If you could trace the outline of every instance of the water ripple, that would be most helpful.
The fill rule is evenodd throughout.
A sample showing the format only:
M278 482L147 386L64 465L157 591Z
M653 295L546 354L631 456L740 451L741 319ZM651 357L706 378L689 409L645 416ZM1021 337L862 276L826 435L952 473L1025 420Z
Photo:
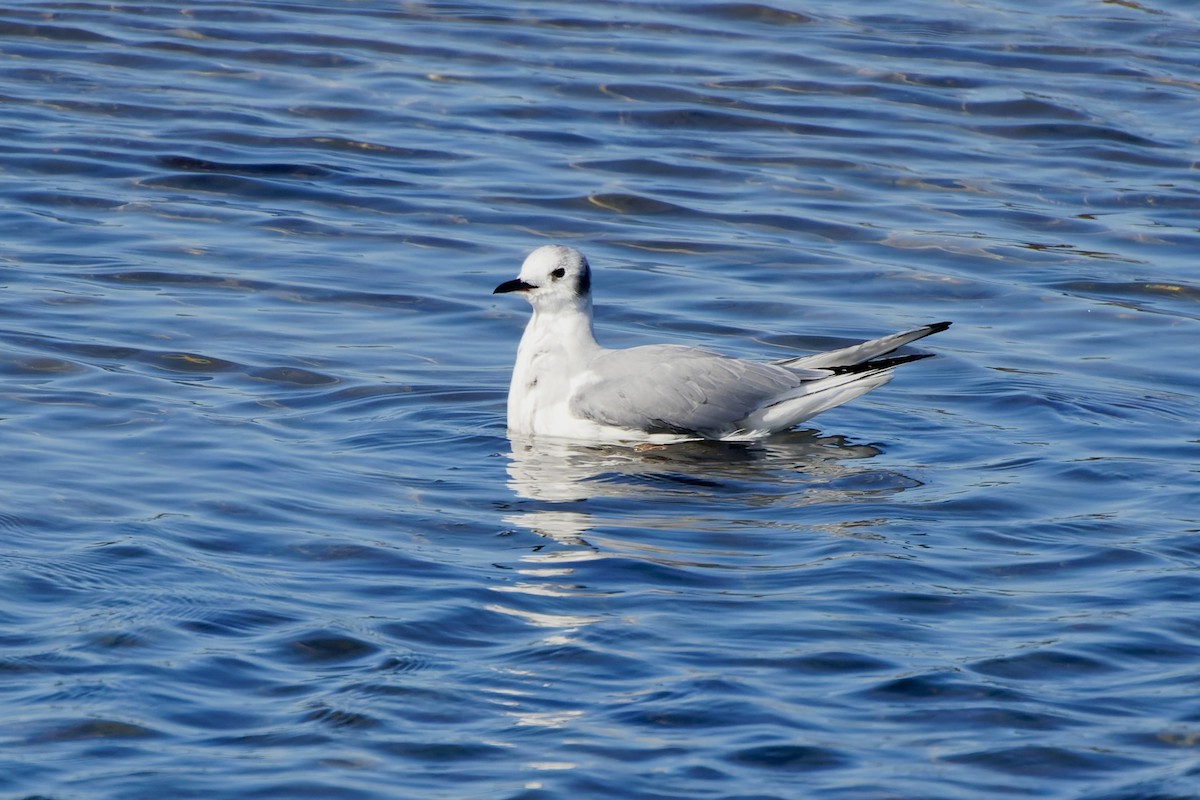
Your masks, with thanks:
M0 735L0 792L13 797L563 797L614 798L721 797L921 798L1194 796L1197 733L1190 707L1200 647L1195 459L1195 330L1197 15L1180 2L999 4L777 3L399 4L114 5L87 1L0 6L0 211L5 312L0 330L1 547L0 664L11 723ZM594 263L599 336L613 346L666 340L766 359L839 346L933 318L957 321L937 355L872 395L769 442L644 450L505 439L504 386L526 312L488 294L536 243L576 243Z

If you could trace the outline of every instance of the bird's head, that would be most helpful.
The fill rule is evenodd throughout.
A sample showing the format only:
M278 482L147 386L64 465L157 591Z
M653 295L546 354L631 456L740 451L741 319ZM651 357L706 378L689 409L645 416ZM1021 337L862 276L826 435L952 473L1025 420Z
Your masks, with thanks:
M495 288L494 294L516 292L522 294L537 310L549 310L566 307L587 308L591 303L591 272L586 258L576 249L560 245L546 245L535 250L526 258L516 279L505 282Z

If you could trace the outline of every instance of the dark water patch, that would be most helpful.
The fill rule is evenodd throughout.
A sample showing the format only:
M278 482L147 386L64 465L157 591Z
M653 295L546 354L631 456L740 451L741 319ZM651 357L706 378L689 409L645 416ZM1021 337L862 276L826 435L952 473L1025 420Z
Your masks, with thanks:
M760 725L788 727L778 716L753 704L730 699L718 699L714 697L706 703L672 696L661 697L653 695L639 696L628 707L615 709L611 715L619 724L643 731L646 736L656 731L660 734L669 731L698 731L724 728L734 725L750 727ZM781 761L787 760L781 756Z
M1155 559L1139 551L1125 548L1111 548L1095 549L1083 545L1073 546L1068 544L1059 546L1056 551L1038 547L1041 557L1014 559L1011 563L995 566L980 565L977 569L989 571L994 570L999 574L1008 574L1022 581L1032 583L1050 577L1060 581L1065 581L1073 577L1090 575L1096 573L1107 574L1120 568L1131 568L1152 563ZM1099 595L1094 601L1100 608L1112 604L1120 605L1120 600ZM1037 541L1037 531L1030 531L1027 535Z
M629 112L625 115L628 122L647 128L677 131L699 131L727 133L746 130L767 131L794 136L815 137L836 137L842 139L875 138L871 131L843 126L837 127L797 121L764 118L758 115L692 108L681 108L673 110L653 110Z
M1180 282L1151 282L1068 281L1054 284L1050 287L1066 292L1109 301L1128 308L1145 311L1176 314L1181 313L1194 317L1200 310L1191 308L1200 303L1200 287Z
M1200 774L1200 770L1193 770L1181 779L1159 778L1142 780L1127 784L1111 791L1102 790L1081 795L1082 800L1194 800L1196 794L1191 784Z
M411 761L427 768L440 764L451 764L465 762L475 764L478 760L503 759L508 755L507 747L479 742L442 742L392 741L380 744L374 749L387 755Z
M718 180L730 180L736 178L736 172L709 167L703 167L693 164L678 164L665 160L641 159L620 159L618 160L604 160L584 161L575 165L580 169L590 171L595 170L641 177L654 176L665 178L687 178L691 180L705 179Z
M277 645L277 651L283 660L298 664L324 664L360 661L378 652L377 646L352 636L332 631L313 631L291 637Z
M194 353L174 352L153 352L141 351L136 356L136 360L167 372L211 377L215 374L245 370L243 365L217 358Z
M1031 698L1013 690L994 685L968 682L950 674L927 674L890 680L878 685L863 693L866 698L875 701L894 704L919 703L928 705L969 703L1028 703Z
M262 281L249 280L241 276L229 275L212 275L151 270L125 270L114 272L98 272L86 274L82 276L90 280L137 286L157 287L174 286L193 288L231 289L252 292L267 291L277 287L273 284Z
M42 558L32 555L24 557L14 567L13 578L31 592L30 600L40 598L47 602L71 602L73 595L75 600L101 603L113 597L107 593L126 588L140 587L144 589L153 584L155 575L177 575L184 570L179 560L147 548L114 546L108 542L57 553L51 566Z
M976 33L978 27L966 21L953 19L926 19L915 16L900 14L868 14L859 18L858 22L863 25L886 30L893 34L902 34L912 36L918 39L954 37Z
M270 723L271 719L268 715L234 708L224 709L212 709L205 706L195 708L172 710L163 715L172 725L185 726L189 730L214 734L227 734L231 731L238 731L250 728L261 727Z
M770 231L800 233L833 241L864 242L875 242L882 238L880 233L863 226L846 225L832 219L809 216L794 216L758 213L749 213L736 215L725 215L724 220L731 224L756 227Z
M348 729L364 731L380 727L381 721L365 713L335 709L322 704L305 715L302 721L306 723L317 723L335 729Z
M1008 679L1047 681L1069 679L1112 672L1116 668L1109 663L1075 653L1044 649L1024 653L1014 657L993 658L973 665L974 670L983 674Z
M941 74L907 71L903 73L881 73L875 82L856 82L843 79L835 82L791 79L787 78L755 79L723 79L712 84L723 88L803 95L832 95L839 98L879 94L890 97L895 89L889 85L927 87L937 89L973 89L988 85L986 80L966 75ZM950 108L951 98L940 99L941 95L922 92L918 94L902 93L894 96L899 98L910 97L919 97L923 103Z
M96 45L115 45L118 40L91 30L64 25L41 22L23 22L7 19L0 21L0 35L17 39L30 39L38 41L49 41Z
M793 657L762 657L767 663L801 674L828 675L845 675L859 673L868 673L889 671L895 669L895 664L863 653L828 651ZM751 659L752 664L759 659Z
M1137 207L1171 210L1195 211L1200 209L1200 193L1187 189L1178 189L1174 191L1122 191L1112 196L1108 201L1111 206L1124 208ZM1163 188L1176 188L1171 186Z
M39 377L50 378L56 376L76 375L86 371L83 367L71 361L50 357L41 357L33 356L0 361L0 369L6 374L14 376Z
M74 722L63 722L56 726L44 729L34 734L31 741L41 744L53 742L88 741L93 740L134 740L159 738L161 734L151 728L125 721L106 719L97 719Z
M1121 63L1120 58L1123 54L1120 49L1102 50L1098 48L1067 43L1045 45L1028 43L1015 46L997 43L978 46L974 43L949 41L925 41L920 48L921 60L974 65L980 69L1025 70L1063 75L1079 74L1093 76L1144 78L1146 74ZM911 42L868 36L854 43L850 48L858 52L884 56L901 57L913 47Z
M314 220L296 217L289 218L277 217L255 224L261 229L293 236L313 237L318 236L344 237L351 234L345 228L338 226L323 224Z
M200 134L211 144L221 144L223 153L262 152L298 154L327 152L342 157L353 155L360 158L379 158L394 159L407 163L432 163L444 170L446 162L456 162L468 158L454 150L410 147L391 142L349 138L333 135L288 136L268 133L260 130L221 130L213 131L182 127L172 132L174 138L185 141L193 140Z
M277 163L242 163L220 162L180 155L159 156L157 160L166 169L190 172L212 173L306 180L327 178L335 174L336 170L316 165Z
M966 104L963 109L966 113L976 116L993 116L1009 120L1013 119L1040 118L1079 121L1090 119L1088 115L1081 111L1055 102L1051 98L1028 95L1018 99L979 102Z
M841 493L889 493L910 490L922 485L921 481L909 476L895 473L868 470L829 481L811 483L810 487L815 490L829 490Z
M114 163L106 153L93 153L74 156L60 152L56 154L35 157L27 156L21 159L22 171L44 177L86 176L111 179L128 178L141 174L137 168L126 164ZM32 195L31 200L37 200L39 195Z
M418 649L429 647L457 649L466 648L487 648L510 636L518 636L526 629L515 615L490 613L480 615L475 608L449 608L408 621L396 621L380 627L380 632L392 639Z
M989 135L1009 139L1055 142L1072 142L1096 140L1119 142L1123 144L1149 148L1165 146L1160 143L1140 135L1107 126L1063 123L1020 124L979 126L980 132Z
M992 597L956 592L933 593L903 592L885 592L861 590L849 596L857 596L864 605L886 609L890 613L905 617L948 619L955 617L971 618L999 611L1007 605L1004 600Z
M432 668L436 664L430 657L414 653L400 655L394 655L383 659L377 667L378 671L388 674L402 675L403 674L424 671ZM364 689L364 693L371 693Z
M619 194L589 195L588 202L603 209L622 214L636 214L640 215L666 213L674 213L687 212L681 206L653 199L649 197Z
M1118 665L1127 668L1145 664L1161 665L1192 662L1200 653L1200 644L1191 641L1185 636L1152 629L1143 631L1131 632L1107 642L1094 644L1087 648L1104 664Z
M974 732L993 731L1000 735L1009 735L1014 731L1060 733L1066 734L1084 727L1087 723L1068 714L1031 711L1017 707L981 704L976 706L952 707L939 707L936 713L939 721L948 728ZM905 723L920 725L929 720L929 710L911 710L900 713L900 719Z
M154 51L172 56L181 60L194 59L207 62L231 61L243 65L264 65L275 69L294 68L313 70L332 70L365 66L364 60L351 57L344 53L320 53L280 46L275 48L229 46L230 39L226 37L219 41L194 41L182 39L167 40L163 39L143 45Z
M231 687L244 691L251 691L267 696L284 692L279 681L279 665L267 662L256 654L245 653L237 655L214 653L206 653L179 667L179 675L187 681L188 685L200 689L220 690ZM230 706L231 710L243 706L243 702Z
M1200 579L1185 569L1177 568L1163 574L1157 574L1150 576L1143 576L1139 583L1139 587L1160 601L1167 602L1175 601L1186 602L1200 586Z
M777 744L752 747L736 751L726 757L729 762L745 767L793 772L806 772L849 767L852 761L846 754L831 748L801 745Z
M297 621L294 617L273 609L251 608L237 609L215 609L201 618L181 622L181 626L190 631L208 636L237 637L256 635L260 632L290 625Z
M306 731L300 732L292 730L279 730L235 736L226 736L214 737L207 742L213 746L235 748L246 751L283 752L293 748L303 749L310 747L329 747L331 740L330 734Z
M70 209L100 211L111 211L122 205L123 201L115 199L75 192L57 192L33 190L15 193L14 198L24 207L37 207L55 209ZM76 224L82 221L76 220Z
M268 367L270 368L251 369L246 372L248 376L256 380L279 385L312 387L317 386L328 386L337 384L341 382L337 377L294 367Z
M237 197L242 201L255 200L269 202L278 201L280 194L280 185L275 179L267 180L220 173L183 173L176 175L150 177L138 182L140 187L147 189L181 191L188 193L207 193ZM299 201L320 206L326 205L341 208L350 208L377 213L400 214L414 211L414 207L401 199L377 196L373 197L359 197L331 191L321 191L305 184L288 184L287 193Z
M58 114L64 116L97 120L123 119L134 120L159 120L165 122L172 122L178 120L178 112L170 107L132 102L108 102L47 97L37 101L37 116ZM259 112L239 111L223 109L211 112L211 121L233 125L246 124L266 124L267 116ZM35 57L54 57L50 52ZM34 116L35 112L31 111L29 116Z
M352 411L363 414L387 412L414 393L414 387L407 385L351 385L316 395L307 394L273 398L282 407L300 410L325 410L347 414ZM339 444L351 450L359 449L388 448L392 446L389 440L376 433L351 436Z
M520 129L511 131L510 135L529 141L550 144L557 144L563 146L598 146L602 143L590 137L581 134L558 130Z
M714 3L708 2L695 4L688 7L688 13L722 22L751 22L775 26L802 25L814 22L814 18L799 12L767 4L747 3Z
M271 303L309 305L324 308L332 304L344 304L390 309L418 308L430 312L461 311L465 305L426 295L377 292L349 289L336 285L323 286L298 283L283 284L228 274L202 274L183 272L148 270L122 270L113 272L90 272L78 276L87 280L139 288L158 288L186 292L198 290L226 290L236 293L254 293L270 295ZM306 236L311 234L306 220L299 228ZM274 221L261 226L276 228L281 222Z
M1200 557L1200 539L1193 536L1200 529L1200 525L1190 528L1184 527L1177 535L1173 536L1162 537L1159 542L1159 551L1165 556L1179 559L1187 564ZM1191 444L1200 444L1200 440Z
M366 702L379 713L386 709L390 717L395 717L403 724L427 724L438 725L455 722L465 724L488 719L494 711L486 689L481 696L472 697L467 688L448 680L440 681L433 679L427 682L420 680L386 683L367 683L355 685L348 693L354 696L354 702ZM497 705L504 706L503 693L497 693Z
M1052 780L1076 780L1084 776L1095 776L1141 768L1149 765L1145 761L1116 754L1099 748L1092 750L1047 746L1016 746L1004 748L989 749L969 753L944 756L948 762L969 764L1000 773Z

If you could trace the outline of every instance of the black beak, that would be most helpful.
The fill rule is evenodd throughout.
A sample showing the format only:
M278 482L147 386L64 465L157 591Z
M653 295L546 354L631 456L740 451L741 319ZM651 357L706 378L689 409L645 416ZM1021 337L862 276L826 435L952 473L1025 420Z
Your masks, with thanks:
M503 283L498 286L493 290L493 294L505 293L521 291L527 291L536 287L519 279L514 279Z

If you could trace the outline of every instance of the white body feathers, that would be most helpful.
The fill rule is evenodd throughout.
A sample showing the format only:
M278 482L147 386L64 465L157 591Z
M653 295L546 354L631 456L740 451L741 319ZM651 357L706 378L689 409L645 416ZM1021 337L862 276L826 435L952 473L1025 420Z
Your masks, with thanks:
M788 429L819 413L849 401L889 381L894 367L925 355L886 357L899 347L950 326L942 322L833 351L770 363L731 358L700 349L676 345L654 345L614 350L600 346L593 336L590 268L582 254L569 247L551 245L536 249L525 261L518 278L498 286L495 293L522 292L534 309L519 345L508 398L508 427L511 434L604 441L665 442L693 439L748 440Z

